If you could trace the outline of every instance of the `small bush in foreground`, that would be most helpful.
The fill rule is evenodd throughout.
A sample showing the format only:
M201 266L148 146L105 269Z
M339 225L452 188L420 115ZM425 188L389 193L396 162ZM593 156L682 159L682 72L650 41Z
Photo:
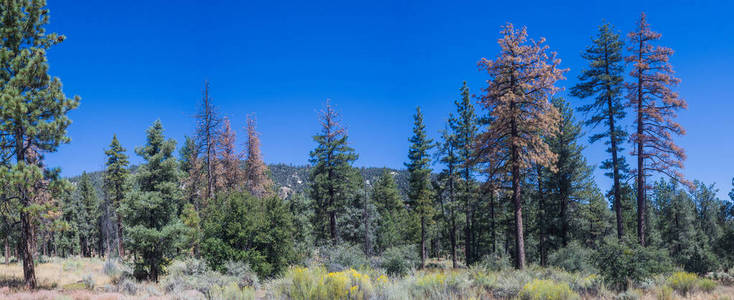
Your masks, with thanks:
M670 276L669 281L669 286L683 296L687 295L691 292L695 290L698 282L699 281L698 276L692 273L682 272L677 272Z
M548 280L540 280L536 279L524 286L519 295L521 300L563 300L580 299L579 295L572 291L567 283L558 283Z
M390 276L403 276L416 267L418 261L417 252L413 246L404 246L400 247L393 247L389 248L383 253L382 258L381 266Z

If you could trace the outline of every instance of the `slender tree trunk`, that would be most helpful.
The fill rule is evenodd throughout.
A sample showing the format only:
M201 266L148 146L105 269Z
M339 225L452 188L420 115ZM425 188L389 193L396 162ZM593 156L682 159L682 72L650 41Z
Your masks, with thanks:
M645 222L646 213L645 184L644 159L643 120L643 88L642 71L638 69L637 80L638 78L637 105L637 153L638 155L637 160L638 166L637 183L638 225L638 236L640 245L646 247ZM638 56L641 61L642 59L642 52L643 42L640 40Z
M337 240L336 225L336 215L334 211L330 211L329 214L329 223L331 239L335 244Z
M425 262L427 258L427 255L425 242L426 230L425 217L421 215L421 264L421 268L425 268Z
M490 191L490 219L491 217L490 225L491 229L492 249L492 253L495 254L496 252L496 228L495 217L496 219L495 213L494 192L495 191Z
M539 242L540 262L541 266L547 266L546 247L545 248L546 241L546 232L545 227L546 223L545 216L545 198L543 193L542 178L542 170L539 165L537 168L538 191L539 197L539 208L538 215L539 221L538 220L539 230Z
M10 250L9 247L9 236L8 238L9 233L7 233L4 240L4 246L5 264L8 265L9 263Z
M123 235L122 216L119 214L117 214L117 229L118 237L117 235L118 241L118 253L121 259L124 258L125 253L123 239Z
M32 241L33 237L32 226L28 213L21 211L20 215L21 217L21 240L19 252L22 258L24 276L26 287L32 290L36 289L37 283L35 272L33 254L33 245Z
M620 179L619 170L619 161L618 156L616 130L613 109L613 100L611 96L611 88L608 84L606 87L607 93L607 99L608 117L610 137L610 143L612 155L613 179L614 207L616 216L617 236L620 241L623 238L624 232L622 217L621 198L620 187L619 183ZM605 65L605 71L608 76L610 74L608 61Z
M512 181L513 197L515 221L516 241L516 269L524 269L525 265L524 236L523 229L522 206L522 201L520 193L521 192L520 185L520 177L519 162L517 162L517 150L513 144L513 152Z

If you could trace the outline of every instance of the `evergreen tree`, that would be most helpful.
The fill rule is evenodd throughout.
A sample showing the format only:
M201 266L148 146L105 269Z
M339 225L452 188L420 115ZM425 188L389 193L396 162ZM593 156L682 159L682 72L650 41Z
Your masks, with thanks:
M356 173L351 164L359 157L352 148L348 146L346 130L340 124L339 115L327 100L324 108L321 112L320 119L322 127L321 133L313 137L318 146L310 154L310 161L312 165L310 176L310 188L311 198L315 201L316 209L313 222L317 240L322 241L330 240L334 244L339 238L337 227L337 215L344 210L344 206L352 199L357 188L353 179Z
M117 213L121 204L129 190L129 186L128 182L129 172L128 168L129 164L128 157L125 153L126 149L121 146L115 134L113 138L108 150L104 151L107 156L106 169L104 175L104 187L106 200L109 201L114 208L116 223L117 245L118 255L124 258L124 250L122 230L123 231L121 216Z
M244 173L240 165L242 155L236 151L236 133L232 130L230 122L228 118L224 118L222 131L219 135L217 145L219 149L218 152L218 158L216 172L216 176L220 178L217 184L218 189L223 190L226 192L239 191L245 178Z
M224 263L231 261L238 261L245 262L250 266L261 276L265 277L277 274L293 262L294 254L293 236L294 231L291 214L283 201L273 196L262 199L257 198L245 192L235 192L227 194L223 193L216 197L207 208L205 214L208 217L203 220L203 234L202 253L211 266L219 270L224 269Z
M161 122L156 120L147 131L147 143L142 147L136 148L136 153L144 159L145 163L138 168L134 177L137 188L127 195L121 206L120 212L125 226L126 246L135 257L135 277L157 281L168 262L176 253L184 227L177 218L182 197L179 187L180 170L177 161L173 156L175 141L171 139L165 139Z
M202 209L204 201L204 191L202 191L203 175L203 170L202 161L199 156L195 139L187 136L183 146L180 150L181 171L185 174L182 178L182 182L185 198L187 202L193 204L195 209L199 211Z
M80 203L77 214L77 224L79 232L81 255L85 257L90 257L93 255L92 251L97 241L99 229L97 226L97 219L99 216L99 199L87 173L83 171L78 187L78 195Z
M643 12L636 31L629 33L630 45L627 49L633 54L625 58L626 62L632 64L631 74L633 81L627 83L629 105L633 108L636 115L635 121L636 131L631 137L631 141L636 145L632 154L637 157L637 188L638 218L637 225L638 239L643 248L646 244L646 195L647 187L645 183L646 176L651 172L657 172L689 185L678 170L682 168L685 157L684 151L672 141L672 135L685 135L685 130L673 120L677 115L678 110L688 108L685 100L681 99L677 93L672 90L680 81L674 74L669 58L673 53L673 49L652 45L653 42L660 39L661 35L651 30Z
M393 175L390 171L384 169L381 175L375 183L372 194L372 202L376 205L379 216L377 226L376 239L378 252L381 253L388 248L395 246L405 245L406 241L410 240L408 228L410 228L409 217L404 204Z
M429 223L435 214L433 204L434 196L434 192L431 185L430 155L429 151L434 147L432 140L427 136L420 107L418 107L414 116L413 136L409 140L411 143L408 156L409 162L405 164L409 173L408 205L413 211L419 220L420 224L420 237L421 267L425 267L425 262L427 258L426 239Z
M79 97L67 98L63 93L60 79L49 76L46 55L47 50L63 41L65 37L54 33L46 33L45 27L49 20L49 13L44 0L14 0L0 2L0 19L3 25L0 34L0 95L0 154L0 186L4 187L0 195L0 202L12 204L11 210L17 211L20 223L19 234L19 255L23 262L23 270L25 283L28 288L35 289L37 284L33 262L34 243L33 226L42 207L35 201L41 193L54 194L64 186L57 176L58 171L45 169L40 154L55 151L60 144L68 143L70 139L66 135L66 130L71 121L67 116L68 112L79 105ZM39 155L29 155L32 151Z
M457 198L458 191L458 179L459 175L457 169L459 166L459 158L457 154L457 137L455 133L448 130L444 130L442 136L442 140L439 146L440 162L444 164L444 168L439 175L436 190L440 205L442 218L445 223L448 234L450 245L450 253L452 261L452 267L457 268L457 230L459 219L459 202ZM455 118L452 113L449 118L450 122Z
M621 200L621 192L620 181L624 179L624 174L627 170L627 164L621 153L623 149L621 145L628 134L620 127L620 122L626 115L621 101L624 69L622 51L623 43L611 25L605 23L600 27L597 36L592 40L592 44L582 54L582 58L588 61L589 65L579 76L579 83L571 88L571 95L581 98L593 97L593 103L583 105L577 110L587 113L591 113L590 117L584 122L586 126L597 127L601 122L607 127L601 132L590 136L590 143L604 139L611 157L602 163L602 169L612 170L607 175L613 179L612 194L616 217L617 237L621 240L624 234Z
M205 83L200 110L196 117L197 119L197 130L196 134L197 150L197 155L202 154L202 165L203 171L206 181L206 185L202 196L205 201L213 197L217 192L216 188L218 183L217 172L217 150L222 120L217 111L209 94L209 84L207 80Z
M557 130L558 112L551 104L549 99L557 90L555 82L563 78L564 69L559 69L560 60L555 57L555 53L547 54L543 38L539 41L527 41L526 27L516 31L512 24L508 24L501 30L502 38L497 41L501 48L501 54L494 60L482 59L479 64L489 75L488 85L484 90L485 94L480 97L480 102L489 112L488 118L491 122L486 131L478 136L478 156L511 177L512 199L515 217L515 264L518 269L525 268L525 250L521 188L524 173L536 164L551 167L557 158L542 137L553 137Z
M268 174L269 171L267 166L264 162L260 150L260 145L259 134L256 130L256 121L254 117L248 116L247 123L247 132L248 136L247 145L247 157L245 163L246 189L252 194L260 198L272 195L273 183Z
M472 237L478 233L473 226L474 214L475 208L478 197L477 192L477 188L474 182L475 166L473 160L473 149L474 143L478 130L478 120L472 103L470 99L470 91L465 81L460 91L460 98L454 101L456 108L456 113L454 117L449 120L449 125L455 137L454 141L456 149L456 153L457 173L460 180L457 185L458 197L463 204L465 223L464 221L465 255L466 263L470 264L477 260L479 256L472 251L473 247L473 242Z

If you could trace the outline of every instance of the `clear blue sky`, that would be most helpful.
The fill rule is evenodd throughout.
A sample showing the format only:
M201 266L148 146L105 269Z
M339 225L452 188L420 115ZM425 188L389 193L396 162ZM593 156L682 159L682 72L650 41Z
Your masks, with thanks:
M73 141L47 157L48 165L61 167L65 176L79 175L83 170L101 170L104 165L104 151L115 132L136 163L141 161L131 150L144 143L144 131L155 119L161 119L168 135L180 142L194 131L194 119L205 78L211 81L211 95L223 115L230 117L241 136L246 114L256 112L262 137L262 150L267 163L305 164L313 144L311 136L318 131L317 111L327 97L341 110L353 145L361 156L356 165L400 168L405 160L415 107L422 105L428 129L435 138L445 121L463 80L467 80L473 93L483 86L486 76L476 68L481 57L496 57L499 27L507 22L527 26L531 38L546 37L551 50L557 51L564 67L571 68L561 86L571 87L584 64L579 55L604 19L624 33L631 31L641 11L645 11L653 29L663 34L661 43L677 51L671 60L682 82L678 90L690 106L678 119L689 133L676 141L687 150L686 177L717 184L721 198L728 198L734 171L734 91L734 24L729 17L734 5L720 1L445 1L160 1L72 1L48 0L52 18L48 30L65 34L68 40L49 51L50 73L63 79L65 93L82 97L81 107L71 113L73 123L68 131ZM606 157L602 143L584 150L590 163L597 165ZM598 170L595 175L602 189L607 189L610 181ZM579 99L569 99L577 107Z

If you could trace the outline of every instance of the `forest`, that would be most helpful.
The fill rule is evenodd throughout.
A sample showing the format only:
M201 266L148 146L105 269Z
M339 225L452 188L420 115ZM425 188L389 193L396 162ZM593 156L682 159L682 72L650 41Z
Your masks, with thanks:
M444 128L426 128L420 105L412 116L413 130L404 134L410 143L403 168L355 167L360 150L353 148L336 99L324 101L319 114L320 131L313 133L313 150L303 155L308 165L265 164L255 115L243 116L245 133L236 135L237 122L219 109L205 81L190 135L180 142L168 137L163 122L155 120L144 133L146 143L136 146L110 135L102 170L88 170L79 176L65 177L45 163L45 156L68 143L69 112L85 105L81 97L65 95L60 78L50 76L46 50L62 45L65 35L45 32L50 15L44 0L13 0L0 2L0 239L5 257L0 269L0 299L620 299L732 299L734 295L734 188L727 199L718 199L719 186L684 176L685 151L675 140L687 132L675 119L688 106L669 58L675 52L663 44L657 28L647 22L645 13L629 17L636 30L620 34L613 24L603 23L580 52L586 64L574 86L560 86L568 70L543 38L531 39L536 29L507 23L499 29L495 56L477 57L477 67L485 79L483 86L456 83L456 94ZM590 162L581 151L595 142L606 147L604 162ZM592 172L597 164L613 182L608 191L599 187ZM580 107L559 95L565 89ZM130 156L140 157L143 163L132 165ZM623 120L631 120L632 128L622 127Z

